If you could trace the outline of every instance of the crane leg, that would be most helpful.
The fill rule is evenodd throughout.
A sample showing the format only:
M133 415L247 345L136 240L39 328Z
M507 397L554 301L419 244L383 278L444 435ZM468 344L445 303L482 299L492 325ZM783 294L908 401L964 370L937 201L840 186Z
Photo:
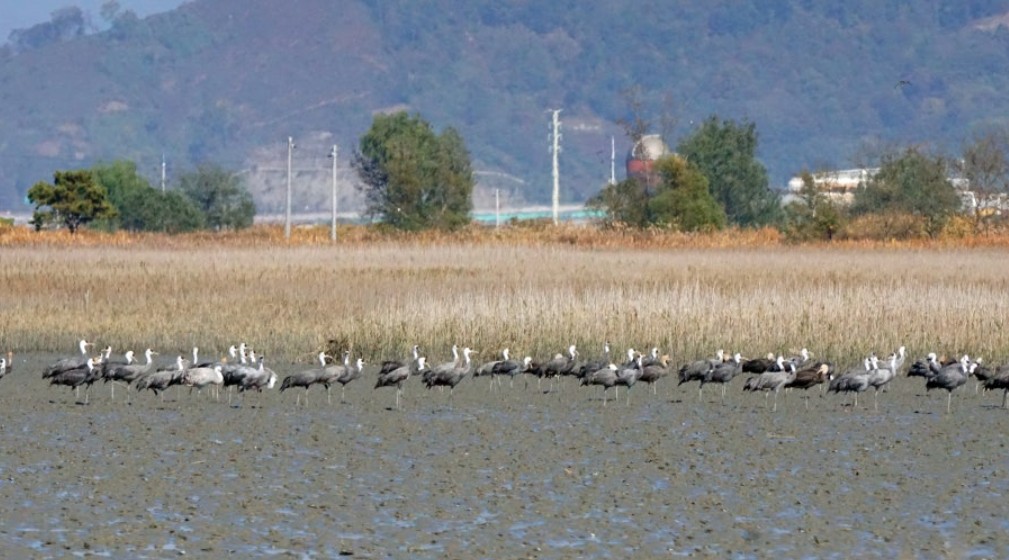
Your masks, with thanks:
M952 393L951 390L948 394L947 413L950 414L951 412L951 397Z

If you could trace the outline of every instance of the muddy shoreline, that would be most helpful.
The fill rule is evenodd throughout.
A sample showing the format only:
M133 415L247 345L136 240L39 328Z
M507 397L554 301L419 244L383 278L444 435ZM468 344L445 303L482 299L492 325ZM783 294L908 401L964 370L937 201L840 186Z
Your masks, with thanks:
M293 392L238 397L232 405L172 388L163 402L151 393L135 394L127 405L123 389L96 385L85 407L66 388L49 387L39 376L50 355L19 356L18 370L0 381L0 544L10 557L173 558L177 557L546 558L708 557L713 558L998 558L1009 554L1005 499L1009 491L1006 410L999 409L1001 394L974 394L973 380L954 394L952 415L945 413L945 392L926 395L920 379L897 378L874 413L870 396L854 411L842 397L810 391L807 411L801 391L782 398L777 414L765 409L763 397L742 393L742 379L734 381L723 404L713 389L699 403L695 387L660 381L657 395L641 385L603 409L600 392L565 380L549 395L523 382L491 392L485 379L465 379L449 403L447 392L425 390L416 379L407 383L403 411L393 410L394 390L373 390L374 370L347 388L347 402L326 403L324 392L309 392L309 405L297 408ZM279 364L281 376L304 367Z

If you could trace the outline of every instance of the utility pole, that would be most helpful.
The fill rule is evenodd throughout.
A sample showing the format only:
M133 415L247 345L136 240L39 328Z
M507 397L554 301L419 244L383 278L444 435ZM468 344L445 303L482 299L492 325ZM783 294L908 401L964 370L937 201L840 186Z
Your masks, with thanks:
M163 193L166 191L166 161L164 152L163 151L161 166L161 189Z
M285 239L290 239L291 233L291 217L292 195L292 154L295 147L293 137L288 137L287 179L286 207L285 220Z
M554 226L559 224L559 187L560 183L559 164L560 141L561 137L559 116L561 109L551 110L552 114L552 145L551 149L552 153L552 168L553 188L552 201Z
M337 219L338 205L337 170L338 146L334 144L331 152L328 156L333 159L332 166L332 214L331 237L331 242L336 242L337 238Z
M495 229L500 228L501 221L500 218L500 189L495 189Z
M616 185L615 170L615 159L616 155L615 148L615 138L611 135L611 170L610 185Z

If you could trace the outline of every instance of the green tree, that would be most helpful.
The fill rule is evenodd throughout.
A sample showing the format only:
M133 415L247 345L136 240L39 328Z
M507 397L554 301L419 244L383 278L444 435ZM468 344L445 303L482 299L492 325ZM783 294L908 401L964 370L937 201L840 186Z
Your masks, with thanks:
M961 200L948 177L948 166L945 158L924 153L917 148L912 147L899 152L885 154L881 159L881 167L876 175L856 191L851 211L854 215L874 213L903 213L921 217L925 223L925 230L931 236L939 234L949 217L961 207Z
M106 221L108 229L123 228L132 231L151 231L173 233L196 230L203 227L203 216L189 199L175 191L163 192L152 187L148 181L138 173L134 162L123 160L95 165L91 170L98 183L106 189L111 203L116 207L117 217Z
M813 175L808 171L803 171L800 175L803 185L797 199L789 203L784 210L784 217L785 225L784 232L787 238L793 241L826 240L831 241L844 225L844 213L840 206L833 201L816 187Z
M708 180L711 193L724 209L729 222L743 226L762 226L776 221L780 215L779 197L769 189L768 174L762 163L756 159L758 137L755 124L751 122L736 123L730 120L721 120L716 116L711 116L691 135L686 138L677 148L678 153L698 167Z
M353 165L362 180L361 188L366 196L367 213L398 229L413 230L436 228L452 230L469 223L474 182L469 154L460 135L453 128L448 128L439 135L435 134L430 125L418 115L409 116L405 111L390 115L376 115L369 131L361 138L359 151L354 154Z
M650 188L634 177L606 187L589 202L589 206L606 211L606 222L611 225L619 223L641 228L652 226L669 227L684 231L691 231L721 229L726 224L726 217L724 212L709 192L707 180L697 168L679 156L671 155L656 160L653 175L656 180L655 188Z
M254 200L238 176L216 165L204 164L194 170L179 177L179 185L178 190L196 206L197 210L203 214L205 224L212 229L239 229L251 226L256 212Z
M96 181L90 170L55 171L53 185L42 181L35 184L27 193L28 199L35 207L31 223L39 230L50 224L61 224L67 227L71 233L76 233L79 227L94 220L112 218L116 215L115 207L110 203L106 190Z

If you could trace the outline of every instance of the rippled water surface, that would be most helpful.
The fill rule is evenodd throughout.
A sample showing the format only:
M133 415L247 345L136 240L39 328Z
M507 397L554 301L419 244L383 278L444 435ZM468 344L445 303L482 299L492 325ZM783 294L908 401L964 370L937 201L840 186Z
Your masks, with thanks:
M946 414L945 393L925 394L920 380L899 378L873 412L871 395L863 395L858 411L842 405L847 399L811 390L808 411L800 393L783 396L776 414L765 408L763 397L743 393L738 379L722 404L716 389L698 401L696 389L663 380L656 395L642 385L602 408L601 393L564 379L550 395L522 383L491 392L485 379L465 380L453 396L409 381L402 411L394 411L394 390L373 390L368 378L348 386L347 402L328 405L323 392L309 392L309 406L295 408L295 394L272 391L227 402L172 389L163 402L152 394L132 394L128 405L121 386L112 401L109 386L95 385L88 406L78 405L69 390L47 386L38 373L51 356L31 356L0 383L0 540L7 557L175 558L185 554L199 557L546 558L710 557L715 558L1009 558L1007 423L1009 412L998 408L1001 395L975 395L971 382L954 395L952 416Z

